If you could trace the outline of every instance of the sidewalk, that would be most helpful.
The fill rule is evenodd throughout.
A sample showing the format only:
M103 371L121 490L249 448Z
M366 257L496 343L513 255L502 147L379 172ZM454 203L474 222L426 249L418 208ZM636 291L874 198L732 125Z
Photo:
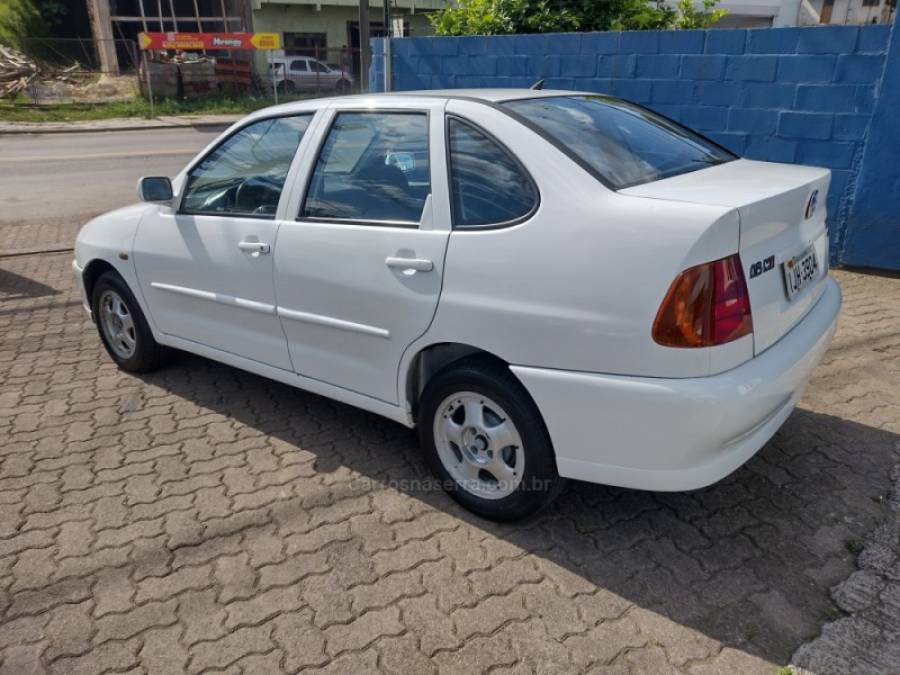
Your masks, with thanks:
M97 120L70 122L0 122L0 135L5 134L68 133L134 130L180 127L227 126L245 116L240 114L217 114L211 115L162 116L151 118L114 118Z

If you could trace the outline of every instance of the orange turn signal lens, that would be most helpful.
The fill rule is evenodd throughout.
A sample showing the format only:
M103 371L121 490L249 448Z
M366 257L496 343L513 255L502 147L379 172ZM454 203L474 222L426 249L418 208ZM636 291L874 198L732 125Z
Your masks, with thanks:
M752 333L752 316L746 284L738 253L725 258L693 267L681 272L671 285L657 313L652 330L653 339L661 345L673 347L707 347L727 343Z

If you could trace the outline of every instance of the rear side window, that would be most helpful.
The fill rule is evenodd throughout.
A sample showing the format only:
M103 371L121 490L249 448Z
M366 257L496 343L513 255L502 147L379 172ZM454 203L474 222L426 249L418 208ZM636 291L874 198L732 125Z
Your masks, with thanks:
M312 118L311 114L260 120L237 131L206 156L189 174L181 211L191 214L236 215L274 218L280 195L295 153Z
M420 222L423 208L430 191L430 176L427 115L423 113L384 113L342 112L337 115L323 146L310 182L301 217L332 220L372 221L414 224Z
M620 189L685 173L733 160L735 156L696 133L639 106L610 97L598 96L561 96L509 101L502 104L535 127L580 164L613 189Z
M448 124L451 194L454 228L491 226L509 223L527 216L538 206L538 192L530 177L516 160L492 138L472 125L457 118L449 117Z

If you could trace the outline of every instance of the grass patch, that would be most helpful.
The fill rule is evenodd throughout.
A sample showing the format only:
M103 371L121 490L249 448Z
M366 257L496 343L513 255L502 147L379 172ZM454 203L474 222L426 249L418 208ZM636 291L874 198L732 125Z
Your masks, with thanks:
M123 101L88 103L72 103L41 105L25 105L21 100L0 102L0 122L64 122L98 120L113 118L151 118L150 102L141 97ZM172 98L157 100L154 111L156 116L216 114L245 114L276 103L273 98L244 96L242 97L215 97L181 100ZM279 96L279 102L285 102L286 98Z

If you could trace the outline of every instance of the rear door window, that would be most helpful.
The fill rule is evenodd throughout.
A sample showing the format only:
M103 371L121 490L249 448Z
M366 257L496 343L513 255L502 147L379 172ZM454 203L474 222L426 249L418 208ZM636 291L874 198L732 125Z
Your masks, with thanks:
M475 126L456 117L448 117L448 129L452 215L454 228L484 227L510 224L527 216L536 209L538 202L538 192L532 180L520 163L503 147L486 133Z
M637 105L607 96L557 96L508 101L502 105L515 113L526 123L547 137L571 157L612 189L621 189L716 165L735 159L734 155L693 131Z
M428 137L428 117L426 113L384 112L339 112L324 143L312 175L300 216L306 218L345 221L365 221L385 223L416 224L420 221L425 202L431 190Z

